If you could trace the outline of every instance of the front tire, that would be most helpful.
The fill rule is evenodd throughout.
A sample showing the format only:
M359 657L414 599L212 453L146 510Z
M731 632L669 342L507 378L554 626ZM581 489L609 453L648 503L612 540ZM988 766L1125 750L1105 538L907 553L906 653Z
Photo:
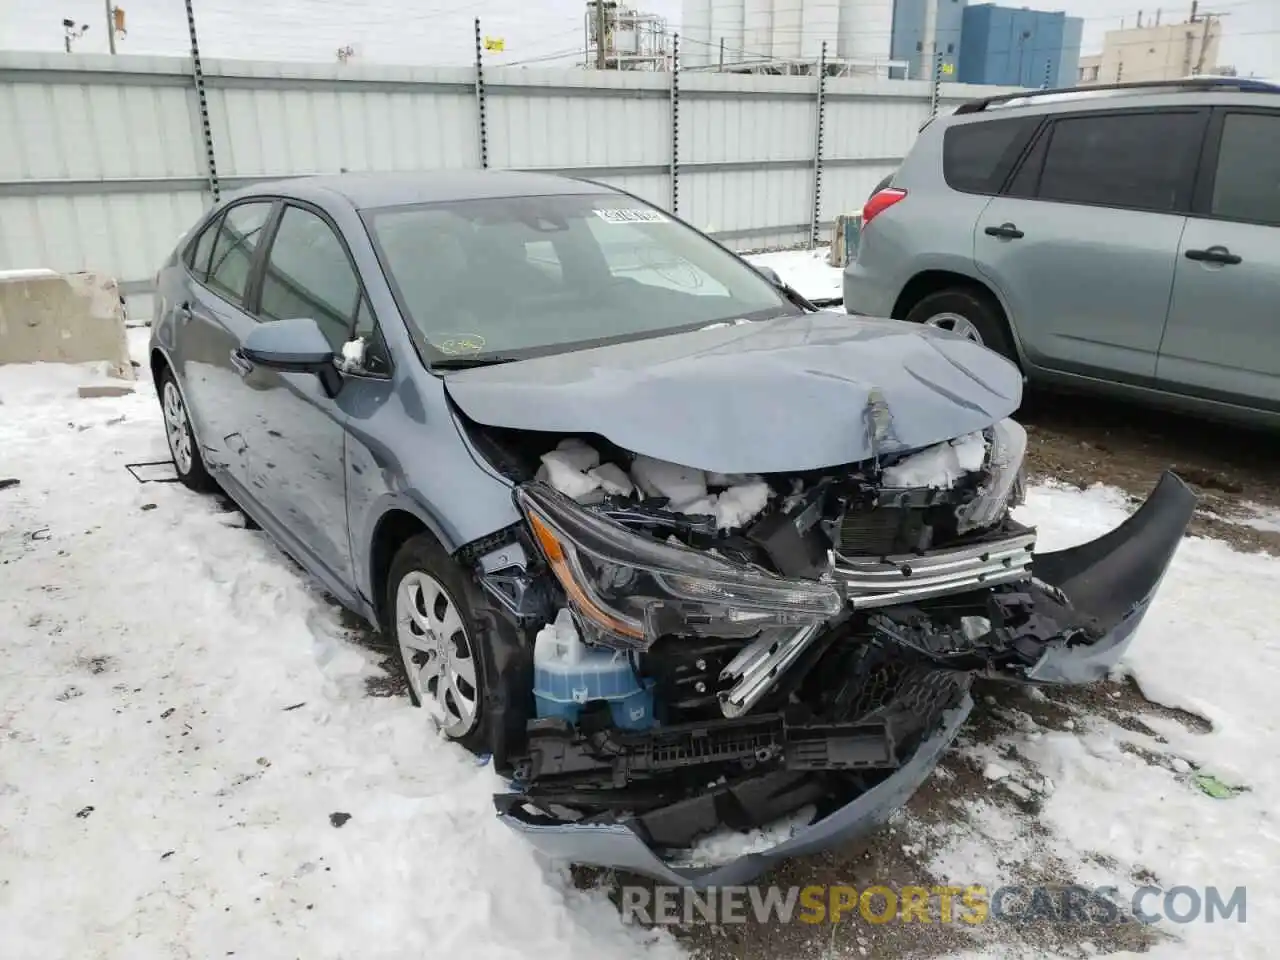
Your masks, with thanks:
M159 394L167 441L178 479L191 490L203 493L216 489L216 484L207 470L191 426L190 417L172 371L166 368L160 377Z
M406 541L392 560L387 586L388 624L414 705L427 709L445 737L479 754L490 750L485 705L490 673L489 661L461 569L430 534L419 534Z
M905 319L910 322L946 329L958 335L987 347L1017 364L1017 357L1006 331L1003 319L998 307L985 293L971 288L954 287L930 294L919 301L908 313Z

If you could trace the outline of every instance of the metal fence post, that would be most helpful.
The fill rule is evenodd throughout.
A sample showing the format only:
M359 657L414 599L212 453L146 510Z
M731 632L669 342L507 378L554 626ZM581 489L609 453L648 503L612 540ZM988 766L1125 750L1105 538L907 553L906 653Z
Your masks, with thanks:
M671 148L670 171L670 211L678 216L679 210L679 111L680 37L678 32L673 34L672 57L672 66L670 86Z
M812 250L818 244L820 224L822 177L823 143L824 136L827 41L823 41L821 45L818 69L812 195L810 235L808 248Z
M220 187L217 173L213 138L211 130L205 82L199 50L193 7L193 0L185 0L185 5L190 37L194 84L207 160L207 178L214 205L220 201Z
M931 94L931 101L930 105L931 117L936 117L939 107L940 92L943 64L943 55L939 52L935 56Z
M483 49L480 18L476 17L474 21L475 41L475 95L477 107L478 125L478 150L481 169L488 169L487 119L486 112L486 102L482 63Z

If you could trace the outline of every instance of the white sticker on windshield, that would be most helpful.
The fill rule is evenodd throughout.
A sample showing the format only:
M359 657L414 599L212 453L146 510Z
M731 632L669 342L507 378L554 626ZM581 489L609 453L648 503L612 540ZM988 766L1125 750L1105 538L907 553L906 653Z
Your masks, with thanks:
M610 223L657 223L668 222L669 218L654 210L644 209L595 209L593 213L603 220Z

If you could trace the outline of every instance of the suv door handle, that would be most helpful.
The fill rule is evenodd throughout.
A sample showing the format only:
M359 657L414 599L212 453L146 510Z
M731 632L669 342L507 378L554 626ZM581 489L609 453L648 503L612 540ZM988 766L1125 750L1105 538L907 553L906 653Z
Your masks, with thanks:
M1231 253L1227 247L1218 245L1203 249L1187 249L1184 254L1187 259L1196 261L1226 265L1234 265L1242 263L1242 257Z
M990 227L986 227L984 231L986 235L997 237L1003 239L1020 239L1025 236L1024 232L1018 229L1014 223L1005 223L998 226Z

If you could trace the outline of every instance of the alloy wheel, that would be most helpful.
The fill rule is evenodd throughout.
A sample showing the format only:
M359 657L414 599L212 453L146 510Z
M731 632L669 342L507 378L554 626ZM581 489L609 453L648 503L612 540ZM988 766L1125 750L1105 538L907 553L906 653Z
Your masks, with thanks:
M468 734L476 725L478 710L476 663L467 629L458 605L436 578L422 571L412 571L403 578L397 590L395 608L397 640L408 679L418 703L429 709L447 736L456 739Z
M981 334L972 321L960 314L951 312L943 312L930 317L925 320L925 325L947 330L966 339L981 345L985 345Z
M162 408L169 448L173 459L180 474L184 476L191 473L193 465L192 444L192 437L185 409L181 395L172 379L167 379L163 386Z

